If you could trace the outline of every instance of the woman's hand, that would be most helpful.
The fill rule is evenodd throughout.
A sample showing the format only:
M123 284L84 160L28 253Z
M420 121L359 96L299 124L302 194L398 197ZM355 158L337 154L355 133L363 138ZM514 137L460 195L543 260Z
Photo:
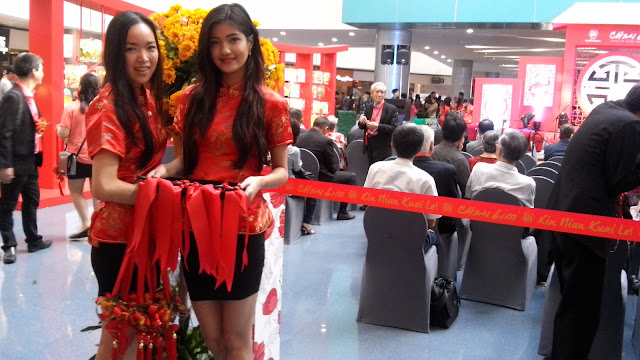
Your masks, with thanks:
M148 173L146 176L152 178L164 178L168 176L168 172L164 164L162 164L157 167Z
M251 176L246 178L243 182L239 184L239 187L244 190L247 196L249 202L251 202L257 193L262 189L263 185L263 176Z

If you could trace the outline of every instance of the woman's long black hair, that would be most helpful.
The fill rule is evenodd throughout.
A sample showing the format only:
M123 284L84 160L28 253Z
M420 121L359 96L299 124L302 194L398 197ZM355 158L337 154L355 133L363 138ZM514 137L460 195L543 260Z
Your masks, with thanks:
M80 82L80 88L78 94L78 99L80 102L80 110L83 115L86 111L86 109L91 102L100 91L100 86L98 77L95 74L87 73L81 77Z
M106 70L104 82L111 84L116 114L129 142L135 146L142 149L142 155L138 163L138 167L141 171L149 164L154 155L156 146L147 118L137 101L134 87L127 74L125 52L127 36L131 27L138 24L145 24L153 31L158 53L158 63L148 85L156 103L156 111L161 112L162 106L163 90L162 79L163 61L160 51L155 24L143 14L131 11L127 11L117 14L111 21L106 31L103 59ZM134 130L136 123L139 127L144 143L140 145L135 135ZM166 125L168 120L167 116L162 116Z
M190 95L184 121L184 137L183 146L184 172L185 176L190 175L197 166L199 159L197 143L203 140L212 124L217 104L217 97L222 85L222 73L212 60L210 49L210 35L213 28L220 23L227 23L235 27L252 43L249 56L246 63L244 90L241 103L235 116L232 129L232 136L238 152L238 158L234 164L234 169L240 169L244 167L250 156L258 156L258 171L267 163L268 147L266 142L264 117L265 107L265 101L261 88L264 81L264 61L259 42L259 34L246 10L240 4L224 4L213 9L204 19L198 44L197 66L199 84Z

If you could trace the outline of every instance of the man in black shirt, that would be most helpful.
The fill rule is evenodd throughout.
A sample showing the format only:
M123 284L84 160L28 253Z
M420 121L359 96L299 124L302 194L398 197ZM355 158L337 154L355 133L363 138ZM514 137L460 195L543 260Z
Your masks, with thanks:
M569 143L558 179L549 199L549 209L615 217L619 214L619 195L640 185L640 84L636 84L623 100L606 102L597 106L590 114ZM555 316L552 355L552 359L587 359L599 324L600 313L607 256L614 248L617 241L588 236L554 232L553 253L559 277L562 297Z
M318 180L328 182L332 182L340 184L356 185L356 178L354 173L344 171L340 171L338 152L337 147L331 138L324 135L328 132L329 120L325 117L316 117L312 128L304 134L300 135L296 143L297 147L306 149L312 152L318 160L319 166L319 171ZM350 220L356 217L350 214L347 210L348 203L342 202L337 217L338 220Z

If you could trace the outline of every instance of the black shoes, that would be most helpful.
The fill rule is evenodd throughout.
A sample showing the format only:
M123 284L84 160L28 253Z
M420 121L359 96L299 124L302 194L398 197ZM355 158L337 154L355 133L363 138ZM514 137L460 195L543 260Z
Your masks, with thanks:
M355 218L355 216L350 214L351 213L345 212L339 212L337 215L337 220L351 220Z
M27 247L28 252L31 253L48 248L52 245L52 240L40 240L37 242L32 244L28 244Z
M11 264L15 262L17 257L16 253L16 249L15 247L11 247L7 249L6 249L4 253L3 259L3 263L7 264Z
M69 239L72 240L77 240L85 238L89 237L88 236L89 227L77 233L75 233L69 236Z

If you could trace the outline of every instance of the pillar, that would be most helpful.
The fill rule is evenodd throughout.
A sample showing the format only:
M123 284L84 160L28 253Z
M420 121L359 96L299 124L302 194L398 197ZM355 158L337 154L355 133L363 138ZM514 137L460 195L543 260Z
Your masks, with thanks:
M463 92L465 94L465 98L469 98L471 92L472 76L473 60L454 60L453 62L451 96L452 98L456 97L459 92Z
M386 83L387 91L386 98L390 98L392 94L391 90L396 88L400 90L400 93L408 93L409 87L410 61L405 65L397 65L397 45L407 45L410 53L410 46L412 38L412 34L410 30L377 30L375 46L376 50L374 72L374 81ZM383 45L388 45L393 46L394 55L392 64L384 65L381 62Z
M43 58L43 68L44 74L43 83L36 88L36 101L43 116L50 124L43 135L43 149L44 161L40 173L39 184L41 188L52 189L57 188L57 181L52 171L53 165L57 165L58 151L56 144L57 140L54 126L60 122L64 104L64 60L63 55L64 19L64 0L30 0L29 27L29 51Z

